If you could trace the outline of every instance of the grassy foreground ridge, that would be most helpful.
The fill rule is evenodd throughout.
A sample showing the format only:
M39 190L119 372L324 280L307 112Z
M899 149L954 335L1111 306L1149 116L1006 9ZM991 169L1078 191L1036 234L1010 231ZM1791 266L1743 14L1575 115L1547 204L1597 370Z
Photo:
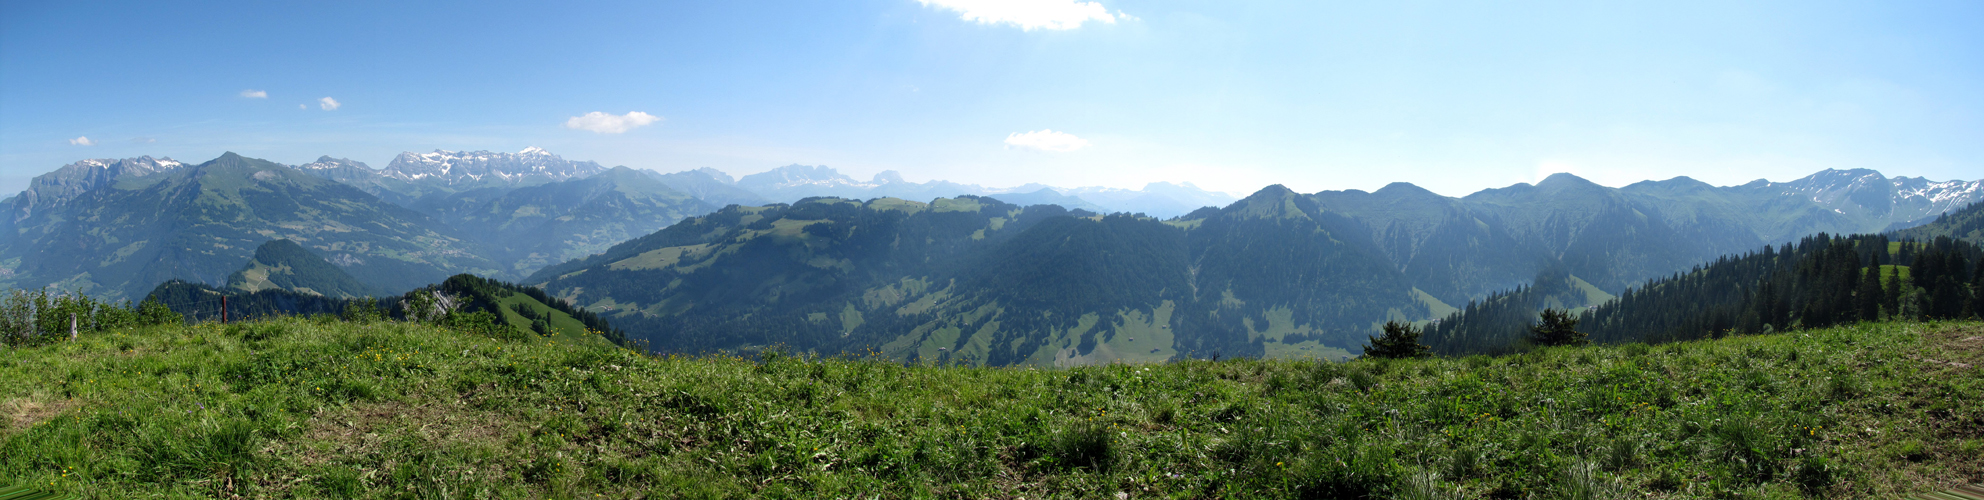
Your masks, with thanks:
M656 359L608 346L496 340L420 324L288 318L249 323L143 327L87 334L77 341L0 352L0 484L27 484L92 498L177 497L565 498L780 497L984 498L1127 497L1456 498L1891 498L1984 479L1984 323L1884 323L1670 344L1544 349L1516 355L1336 363L1239 359L1067 369L924 367L852 359L681 357Z

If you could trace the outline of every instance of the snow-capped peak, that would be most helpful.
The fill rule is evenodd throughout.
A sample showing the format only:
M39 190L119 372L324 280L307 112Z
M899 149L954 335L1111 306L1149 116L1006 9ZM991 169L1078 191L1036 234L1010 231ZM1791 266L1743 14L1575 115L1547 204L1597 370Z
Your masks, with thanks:
M524 182L556 181L572 178L583 178L606 170L595 162L566 160L541 148L533 146L516 153L502 153L486 151L451 151L438 149L431 153L403 153L392 161L381 173L388 177L410 180L423 179L435 179L447 185L470 183L491 183L514 185ZM538 181L526 181L535 177Z

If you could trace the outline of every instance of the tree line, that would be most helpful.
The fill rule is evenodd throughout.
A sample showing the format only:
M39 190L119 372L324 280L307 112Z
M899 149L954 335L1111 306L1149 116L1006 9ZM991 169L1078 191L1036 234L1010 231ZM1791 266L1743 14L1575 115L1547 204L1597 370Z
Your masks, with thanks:
M1891 241L1887 235L1833 236L1821 233L1792 243L1719 259L1625 291L1615 300L1577 312L1576 319L1593 341L1610 343L1675 341L1828 326L1860 321L1953 319L1974 318L1984 311L1984 249L1973 243L1944 236L1925 241ZM1424 336L1431 352L1452 355L1509 352L1537 342L1530 336L1545 299L1555 292L1545 282L1488 297L1425 327Z

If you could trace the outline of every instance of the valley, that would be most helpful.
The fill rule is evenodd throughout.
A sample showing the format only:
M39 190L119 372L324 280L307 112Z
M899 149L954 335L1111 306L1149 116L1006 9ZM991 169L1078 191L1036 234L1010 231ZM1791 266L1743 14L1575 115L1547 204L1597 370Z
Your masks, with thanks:
M1514 289L1561 282L1565 289L1540 295L1522 308L1587 308L1699 263L1818 233L1870 233L1925 224L1984 197L1980 183L1885 177L1874 171L1826 171L1799 180L1717 187L1682 178L1609 188L1566 174L1452 199L1400 182L1372 192L1352 190L1302 194L1274 185L1239 200L1184 185L1152 184L1141 191L1023 186L1005 191L941 181L911 183L888 171L864 183L826 167L793 165L737 179L711 168L666 174L571 160L532 147L518 153L438 151L400 154L385 169L327 156L297 167L230 155L198 165L145 158L78 162L38 178L30 189L5 201L16 214L0 246L0 280L15 288L44 284L111 300L144 298L160 282L176 279L249 293L274 289L338 299L393 296L465 273L532 286L608 320L646 347L671 353L750 352L777 347L827 352L877 350L906 363L1056 366L1239 356L1334 359L1356 355L1365 336L1390 319L1425 325ZM1957 220L1921 237L1977 232Z

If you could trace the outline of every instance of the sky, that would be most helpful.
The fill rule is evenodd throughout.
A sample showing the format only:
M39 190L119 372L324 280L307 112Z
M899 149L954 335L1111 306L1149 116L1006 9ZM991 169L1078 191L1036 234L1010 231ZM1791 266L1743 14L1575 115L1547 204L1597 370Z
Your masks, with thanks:
M34 176L81 159L155 156L200 163L227 151L296 165L327 154L383 167L400 151L465 150L518 151L535 145L572 159L670 172L709 167L740 176L790 164L827 165L860 179L891 169L912 181L947 180L999 187L1029 184L1134 188L1162 180L1244 195L1272 183L1303 191L1376 188L1406 181L1452 197L1569 172L1610 187L1682 175L1725 186L1757 179L1791 180L1820 170L1858 168L1943 181L1984 179L1984 2L1676 1L1654 2L1427 2L1076 0L851 0L827 2L108 2L0 0L0 191L16 192Z

